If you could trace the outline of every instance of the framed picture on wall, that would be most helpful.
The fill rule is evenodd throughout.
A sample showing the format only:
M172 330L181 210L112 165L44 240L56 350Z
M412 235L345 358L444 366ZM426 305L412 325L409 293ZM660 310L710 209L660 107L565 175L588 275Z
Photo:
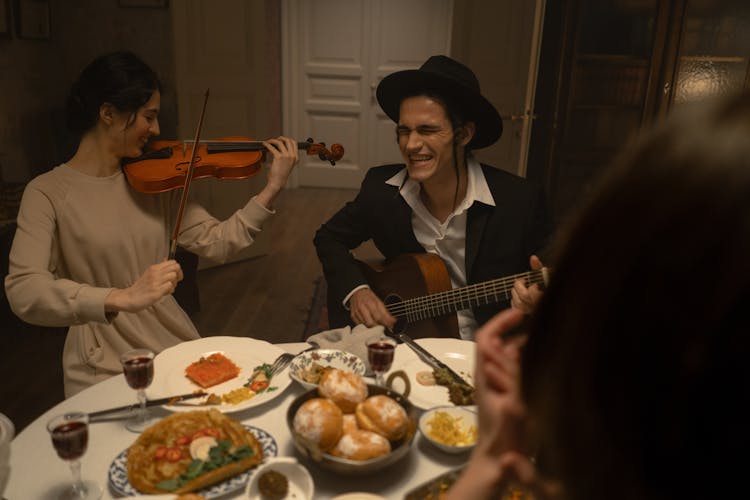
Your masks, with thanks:
M118 5L122 7L143 7L160 8L164 8L168 7L168 0L118 0Z
M11 25L10 4L10 0L0 0L0 38L11 38Z
M17 35L19 38L32 39L50 39L50 13L49 0L17 0L15 12L16 13Z

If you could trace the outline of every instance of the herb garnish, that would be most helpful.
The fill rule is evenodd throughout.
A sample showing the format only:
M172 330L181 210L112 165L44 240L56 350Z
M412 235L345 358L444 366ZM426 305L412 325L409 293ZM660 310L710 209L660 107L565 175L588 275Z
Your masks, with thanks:
M219 440L217 445L211 448L209 452L209 459L205 461L198 459L194 459L189 465L185 472L175 478L163 481L157 484L155 488L165 491L172 491L176 490L192 480L210 471L231 463L253 455L254 453L253 449L246 445L238 448L232 453L228 451L231 446L231 441L227 440Z
M251 376L244 385L244 387L249 387L257 394L264 392L270 392L277 389L277 387L270 387L270 382L272 378L272 367L269 363L264 363L255 367ZM263 380L257 380L262 373L265 376Z

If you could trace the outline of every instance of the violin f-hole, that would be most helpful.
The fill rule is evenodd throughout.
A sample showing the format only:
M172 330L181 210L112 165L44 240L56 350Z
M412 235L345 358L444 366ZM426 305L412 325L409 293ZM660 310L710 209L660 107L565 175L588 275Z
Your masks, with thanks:
M186 165L189 167L190 162L188 161L182 161L184 162L180 162L176 163L175 169L178 171L182 171L183 170L182 166ZM197 155L195 159L196 164L197 163L201 161L201 156Z

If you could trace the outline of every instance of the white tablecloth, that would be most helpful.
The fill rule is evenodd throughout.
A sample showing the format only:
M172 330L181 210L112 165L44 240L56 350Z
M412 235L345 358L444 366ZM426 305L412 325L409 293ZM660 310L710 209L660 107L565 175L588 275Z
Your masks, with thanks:
M233 418L265 430L276 439L279 456L294 456L307 467L314 479L316 499L327 499L346 492L360 491L376 493L388 498L402 498L406 492L441 473L462 466L469 457L447 455L435 449L419 435L415 438L412 451L402 460L369 476L341 476L321 468L300 456L294 447L286 422L286 410L293 399L305 390L294 381L280 396L262 405L232 414ZM123 376L119 375L89 388L55 406L26 427L12 442L9 481L3 496L8 500L52 499L61 488L70 484L71 476L68 465L57 457L45 426L50 417L67 411L80 410L89 412L134 403L135 392L127 386ZM118 498L118 494L108 486L108 469L113 459L136 439L136 434L126 430L122 421L94 423L90 425L88 450L82 459L82 477L100 482L104 490L103 499ZM306 343L277 344L289 352L296 353L307 347ZM244 489L223 498L245 498ZM167 414L166 410L156 409L160 413Z

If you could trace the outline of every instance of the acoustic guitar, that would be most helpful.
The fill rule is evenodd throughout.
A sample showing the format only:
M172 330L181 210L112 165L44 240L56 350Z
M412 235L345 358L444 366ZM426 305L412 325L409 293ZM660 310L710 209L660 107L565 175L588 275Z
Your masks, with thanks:
M393 331L401 333L408 332L412 338L437 337L459 337L458 322L456 312L474 307L510 300L514 282L519 279L525 280L526 286L547 284L548 270L544 268L499 278L454 289L451 284L446 266L440 257L431 253L405 254L384 263L377 264L357 261L371 288L384 302L388 310L398 321Z

